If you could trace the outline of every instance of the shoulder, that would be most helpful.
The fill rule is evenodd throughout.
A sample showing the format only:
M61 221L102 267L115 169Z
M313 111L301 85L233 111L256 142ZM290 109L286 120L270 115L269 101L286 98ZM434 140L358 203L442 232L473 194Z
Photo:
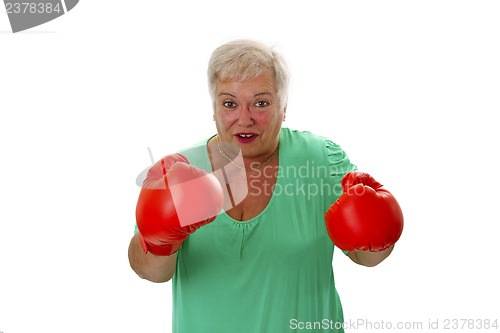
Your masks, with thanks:
M323 151L333 150L335 151L343 149L340 146L324 136L320 135L307 131L301 131L293 129L287 128L282 128L280 134L280 139L283 144L290 146L294 150L298 150L308 148L308 150L316 148Z
M307 153L304 150L317 153L320 151L325 149L325 142L327 141L325 137L312 133L308 131L301 131L293 129L287 128L282 128L280 134L280 145L284 145L289 149L294 152L298 151L302 153Z
M327 164L328 156L326 149L325 138L307 131L300 131L288 128L282 128L280 134L280 151L283 151L280 155L280 161L283 156L283 163L291 165L300 165L310 163L313 161L318 164Z
M298 140L309 140L316 141L314 140L324 141L325 139L324 137L313 133L308 131L302 131L294 129L283 127L280 132L280 136L287 139Z
M325 137L320 135L314 134L308 131L300 131L288 128L282 128L280 135L280 140L282 140L288 151L297 158L309 159L313 159L317 161L322 161L332 167L341 169L340 173L346 170L348 171L357 170L356 166L350 162L349 158L346 153L340 145Z
M207 138L197 142L186 148L180 150L177 152L183 155L189 160L190 164L194 165L202 169L206 170L211 171L211 167L210 160L208 155L207 144L210 139L211 138Z

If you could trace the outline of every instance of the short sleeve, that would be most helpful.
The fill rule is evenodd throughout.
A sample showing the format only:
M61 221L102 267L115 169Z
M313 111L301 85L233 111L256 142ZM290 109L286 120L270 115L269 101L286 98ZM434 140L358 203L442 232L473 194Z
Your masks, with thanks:
M332 183L340 188L341 181L345 174L357 170L357 166L351 163L351 162L347 155L341 147L337 144L327 139L325 139L328 163L329 163L329 171ZM343 193L337 193L339 197Z
M335 196L335 200L342 195L341 181L345 174L357 170L357 166L352 163L351 162L347 155L341 147L333 142L325 138L326 149L329 166L329 171L333 188L333 192ZM346 255L348 255L349 251L341 251Z

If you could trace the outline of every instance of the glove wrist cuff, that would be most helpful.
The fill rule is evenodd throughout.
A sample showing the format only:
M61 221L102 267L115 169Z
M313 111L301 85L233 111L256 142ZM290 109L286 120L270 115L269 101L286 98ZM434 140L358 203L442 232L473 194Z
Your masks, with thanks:
M145 241L142 235L143 234L139 234L140 239L140 243L144 253L148 253L149 252L155 255L162 256L169 256L178 251L182 245L182 241L171 243L173 244L167 244L159 246L157 245L151 244Z

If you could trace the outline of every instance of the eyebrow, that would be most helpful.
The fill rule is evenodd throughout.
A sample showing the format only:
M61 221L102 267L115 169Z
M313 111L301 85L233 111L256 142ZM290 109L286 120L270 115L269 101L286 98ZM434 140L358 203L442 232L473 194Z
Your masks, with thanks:
M225 95L230 96L234 98L238 98L236 96L230 93L224 92L222 92L217 95L219 96L223 96ZM259 92L261 93L256 93L254 96L254 97L262 95L271 95L271 93L265 92Z
M236 98L236 96L232 94L224 92L222 92L217 95L219 96L227 95L235 98Z

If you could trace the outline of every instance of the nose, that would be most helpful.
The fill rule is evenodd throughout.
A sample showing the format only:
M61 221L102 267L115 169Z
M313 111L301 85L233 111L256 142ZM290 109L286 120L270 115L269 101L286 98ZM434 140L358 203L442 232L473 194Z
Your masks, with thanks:
M254 120L252 116L251 112L248 106L243 106L240 111L239 115L238 124L243 127L247 127L253 125L255 121Z

